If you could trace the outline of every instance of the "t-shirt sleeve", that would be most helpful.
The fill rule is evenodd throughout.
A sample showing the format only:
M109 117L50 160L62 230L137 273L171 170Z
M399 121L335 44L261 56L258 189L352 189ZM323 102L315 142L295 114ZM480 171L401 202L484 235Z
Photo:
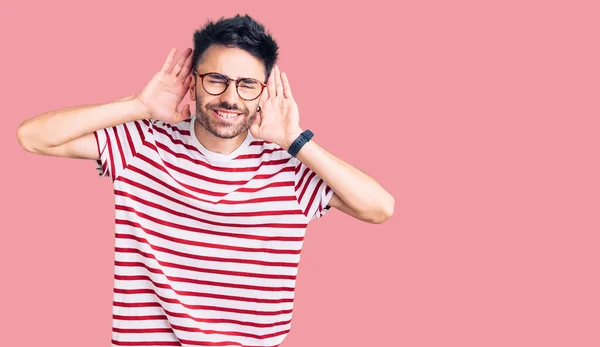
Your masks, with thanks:
M295 176L295 189L296 197L302 211L309 221L315 218L320 218L328 212L329 208L328 204L335 192L326 184L324 180L320 177L312 170L305 165L300 161L296 159Z
M94 132L100 157L96 162L96 170L100 177L109 177L112 181L116 180L129 164L143 144L143 141L150 130L150 120L138 120L111 127L98 130Z

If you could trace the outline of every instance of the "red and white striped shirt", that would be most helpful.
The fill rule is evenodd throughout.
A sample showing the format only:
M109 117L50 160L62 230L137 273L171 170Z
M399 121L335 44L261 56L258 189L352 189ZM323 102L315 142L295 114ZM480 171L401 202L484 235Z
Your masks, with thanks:
M278 346L290 331L296 278L305 231L310 220L325 214L333 192L320 177L277 145L253 138L250 132L241 146L228 156L208 151L196 138L193 118L173 125L160 121L144 120L127 123L95 132L101 159L96 162L98 173L112 179L115 197L115 265L112 346Z

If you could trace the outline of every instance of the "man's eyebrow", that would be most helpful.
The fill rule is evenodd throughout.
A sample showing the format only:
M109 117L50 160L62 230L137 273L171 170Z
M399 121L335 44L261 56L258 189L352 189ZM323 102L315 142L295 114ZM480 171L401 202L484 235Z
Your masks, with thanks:
M222 74L218 73L216 74L211 74L210 76L211 78L224 79L228 77Z
M246 77L244 78L241 79L241 80L247 83L251 83L256 84L258 83L258 80L254 78Z

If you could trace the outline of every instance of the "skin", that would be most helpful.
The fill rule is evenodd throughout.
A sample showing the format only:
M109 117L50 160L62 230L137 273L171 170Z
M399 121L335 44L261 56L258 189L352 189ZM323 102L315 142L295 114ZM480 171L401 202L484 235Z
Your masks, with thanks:
M240 98L232 82L224 93L218 96L213 96L205 92L198 82L190 85L190 98L196 101L198 120L196 125L196 133L199 140L208 150L228 155L242 143L248 130L257 138L274 143L287 150L296 138L302 133L298 108L294 99L287 74L281 71L276 64L267 82L267 87L257 101L247 101ZM371 177L319 147L314 141L309 141L297 155L297 158L314 171L335 191L329 205L355 218L372 223L382 223L393 214L394 198ZM214 71L224 74L231 78L251 77L259 80L264 79L264 66L262 62L243 50L213 45L207 52L197 70L201 73ZM232 121L220 119L209 112L216 108L228 110L233 109L242 113ZM261 111L256 111L259 104Z
M94 131L137 120L154 119L174 124L191 117L190 105L178 106L189 91L191 100L196 102L198 117L195 127L197 138L208 150L218 153L229 154L239 147L250 130L255 137L278 145L286 150L302 132L299 113L287 75L276 65L268 78L267 86L258 100L248 101L239 98L232 82L223 95L216 96L208 95L196 81L192 69L192 49L188 47L175 62L176 49L171 50L161 68L140 92L128 97L105 104L76 106L48 112L26 120L22 123L17 132L18 143L28 152L45 155L98 160L99 156ZM334 193L329 205L359 220L371 223L382 223L392 216L394 209L394 199L375 179L320 147L313 139L303 146L296 156L301 162L321 177ZM251 77L261 80L265 79L265 68L262 62L243 50L218 46L211 46L197 68L201 73L212 71L223 73L231 78ZM234 109L242 114L235 119L226 121L211 113L214 108ZM262 111L257 112L258 105Z
M189 93L190 99L196 103L196 118L195 131L199 141L210 151L223 154L229 154L238 147L244 140L250 127L255 120L258 114L257 110L263 94L255 100L249 101L242 99L238 94L235 87L235 82L230 82L224 93L216 96L208 94L201 85L201 77L194 75L194 81L190 84ZM196 69L197 73L218 72L233 79L244 78L252 78L262 81L266 80L264 65L262 61L243 50L236 48L229 48L219 45L213 45L207 49ZM233 119L224 119L214 114L216 110L239 113L241 114Z

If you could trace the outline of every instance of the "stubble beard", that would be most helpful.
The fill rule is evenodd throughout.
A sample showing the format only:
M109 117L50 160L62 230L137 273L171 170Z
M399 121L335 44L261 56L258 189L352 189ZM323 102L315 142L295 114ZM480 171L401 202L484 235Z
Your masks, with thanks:
M201 98L197 96L196 99L196 121L200 124L210 133L217 137L224 139L229 139L234 138L247 131L255 120L256 116L256 112L249 114L248 109L240 109L236 106L216 102L210 105L204 105ZM220 108L225 110L229 110L233 112L239 112L243 113L239 117L243 117L243 120L232 125L227 123L226 121L220 121L211 114L213 108Z

